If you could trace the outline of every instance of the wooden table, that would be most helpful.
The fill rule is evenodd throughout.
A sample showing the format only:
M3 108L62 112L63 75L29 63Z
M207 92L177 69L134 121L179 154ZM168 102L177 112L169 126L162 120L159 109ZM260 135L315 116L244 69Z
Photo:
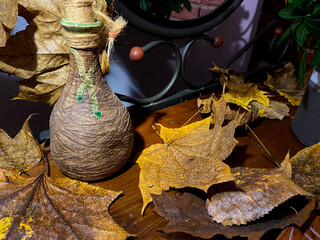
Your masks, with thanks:
M142 199L138 184L140 168L135 162L140 152L145 148L156 143L161 143L161 140L152 128L152 124L159 123L167 127L181 127L197 110L196 99L194 99L150 114L145 116L141 116L133 119L135 134L135 141L134 146L130 160L121 171L111 178L91 184L116 191L122 191L123 195L113 203L110 208L110 213L116 222L130 233L137 234L137 239L198 239L186 234L166 235L158 231L167 224L167 221L153 212L153 203L149 204L143 217L140 214L142 203ZM290 126L292 118L288 117L282 120L260 120L250 125L253 130L274 158L280 162L282 161L289 150L291 157L304 147L297 139L292 132ZM233 152L225 162L232 167L239 166L271 168L275 166L268 158L258 145L258 143L253 135L247 130L243 128L236 132L236 138L239 142ZM50 160L51 164L51 174L55 177L63 176ZM289 230L285 230L278 239L288 239ZM196 121L201 119L200 113L191 121ZM291 109L290 116L294 115L295 109ZM301 237L293 238L294 239L301 239Z

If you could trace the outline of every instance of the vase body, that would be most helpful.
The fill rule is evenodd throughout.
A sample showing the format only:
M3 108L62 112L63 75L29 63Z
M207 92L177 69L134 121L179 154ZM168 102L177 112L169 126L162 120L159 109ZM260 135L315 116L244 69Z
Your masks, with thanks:
M72 178L89 181L101 179L110 176L120 169L125 163L129 157L133 143L133 130L129 114L121 102L111 90L102 75L98 60L97 49L77 49L71 48L70 57L69 76L63 92L54 107L50 119L50 145L53 160L59 169L66 175Z
M309 81L309 84L305 92L301 102L295 115L291 125L293 131L296 136L304 145L309 146L316 144L320 141L320 69L317 67L315 67Z

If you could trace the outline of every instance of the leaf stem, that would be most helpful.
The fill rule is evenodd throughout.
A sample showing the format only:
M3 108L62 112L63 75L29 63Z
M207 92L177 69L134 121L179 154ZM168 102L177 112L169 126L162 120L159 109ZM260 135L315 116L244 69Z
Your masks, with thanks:
M254 132L249 126L248 124L245 124L246 126L256 139L260 144L259 146L258 144L259 148L261 146L261 149L270 157L271 157L275 164L279 167L280 167L280 164L275 160L267 149L258 137Z
M204 108L204 106L203 106L199 109L197 109L199 110L195 112L186 122L171 135L167 140L167 141L164 142L167 144L168 144L168 143L181 129L182 128L186 125Z

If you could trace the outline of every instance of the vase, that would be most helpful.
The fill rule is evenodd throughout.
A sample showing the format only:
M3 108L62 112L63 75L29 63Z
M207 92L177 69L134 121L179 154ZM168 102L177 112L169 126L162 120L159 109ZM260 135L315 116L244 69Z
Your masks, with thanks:
M309 146L316 144L320 141L320 67L315 67L310 78L308 86L306 90L292 122L291 126L292 130L296 136L304 145Z
M119 170L126 162L130 155L133 143L133 131L130 116L123 104L112 91L103 77L99 63L99 57L98 53L100 24L92 18L91 7L92 1L66 1L66 9L67 19L62 19L61 24L65 27L66 35L70 48L70 59L68 79L61 95L54 107L50 119L50 147L53 159L57 167L66 175L72 178L88 181L98 180L110 176ZM90 17L84 20L78 16L87 16ZM68 8L72 11L68 16Z

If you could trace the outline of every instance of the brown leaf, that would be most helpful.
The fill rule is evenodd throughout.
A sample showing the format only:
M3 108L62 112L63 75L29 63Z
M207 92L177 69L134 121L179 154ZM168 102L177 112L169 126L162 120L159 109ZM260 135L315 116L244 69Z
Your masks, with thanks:
M215 124L213 129L209 129L210 122L209 118L188 125L178 129L161 128L160 136L163 140L165 144L155 144L143 150L137 161L141 169L139 183L139 187L143 197L143 203L142 214L147 204L152 201L150 194L161 194L161 190L168 190L170 187L174 188L193 187L201 189L205 191L213 184L232 180L230 169L226 164L222 163L231 153L237 142L234 138L234 131L242 117L238 116L226 125L222 126L226 106L225 99L222 97L215 106Z
M15 35L10 37L5 48L0 48L0 68L6 72L28 80L22 81L21 83L19 99L23 99L35 101L44 101L50 104L56 100L58 93L54 94L55 89L61 92L61 88L65 83L68 75L69 51L69 47L65 38L62 32L62 28L60 21L62 16L59 4L59 0L48 0L44 1L36 0L21 0L19 3L19 14L26 19L29 25L24 30L19 32Z
M29 127L28 122L32 115L30 115L26 120L22 128L18 134L12 139L4 130L0 129L0 168L6 169L8 170L17 169L21 172L27 171L29 170L38 164L42 157L42 150L40 146L33 136Z
M296 155L289 159L288 155L285 159L281 164L281 168L290 176L291 171L292 181L307 191L313 193L318 201L320 201L320 163L319 159L320 155L320 142L312 146L307 147L297 153ZM319 210L320 209L320 205L318 205Z
M239 73L238 72L233 70L219 68L215 64L214 67L210 69L209 70L213 73L220 75L220 83L223 87L224 86L230 90L232 90L245 93L246 92L251 88L253 84L245 84L244 80L244 76ZM241 88L238 87L241 86Z
M237 167L230 170L236 179L234 181L235 185L234 189L222 191L213 195L210 200L207 201L207 209L209 214L213 220L226 226L246 224L251 221L258 219L269 213L273 209L280 204L292 197L298 195L313 196L294 183L284 175L280 169L270 169Z
M295 69L293 65L289 62L284 66L284 67L276 71L275 72L273 78L271 75L267 74L268 76L267 80L263 83L268 86L272 89L276 91L282 96L283 96L288 99L289 102L294 106L298 106L301 100L305 90L308 84L307 84L309 80L311 75L311 71L307 71L305 75L305 82L304 86L301 85L295 73Z
M65 178L61 179L51 179L44 173L36 178L25 178L24 181L13 181L9 175L8 182L0 182L0 238L13 239L59 239L62 235L64 239L126 239L129 235L127 232L115 223L108 212L109 206L120 193L93 186L86 183Z
M4 47L11 33L15 26L17 21L18 11L18 0L1 0L0 3L0 47Z
M182 232L188 233L196 237L199 237L207 239L211 238L217 235L223 235L229 238L238 236L243 237L247 237L251 240L259 240L268 230L283 228L293 224L300 226L308 219L310 212L314 209L315 201L313 200L307 204L295 215L286 215L283 217L270 220L263 222L257 222L247 225L239 227L237 226L232 226L226 227L211 220L206 210L206 206L205 200L202 199L193 194L185 193L183 195L169 192L164 192L160 195L152 195L153 201L155 205L154 211L164 218L170 223L162 230L167 233ZM276 216L281 215L275 213Z
M259 117L265 117L271 119L277 119L282 120L284 117L289 116L289 107L284 103L270 100L269 105L268 107L267 107L260 103L256 101L251 102L250 104L250 108L252 111L252 108L256 108L259 113Z
M36 77L34 77L25 80L19 81L19 87L20 91L18 96L12 99L14 100L19 99L31 101L38 101L46 103L50 105L54 104L60 96L64 88L65 81L66 81L65 74L68 73L69 65L64 65L58 69L44 73ZM46 81L53 79L52 83Z
M290 157L290 152L289 150L287 154L286 154L285 158L281 163L280 168L286 176L290 179L292 179L292 169Z

